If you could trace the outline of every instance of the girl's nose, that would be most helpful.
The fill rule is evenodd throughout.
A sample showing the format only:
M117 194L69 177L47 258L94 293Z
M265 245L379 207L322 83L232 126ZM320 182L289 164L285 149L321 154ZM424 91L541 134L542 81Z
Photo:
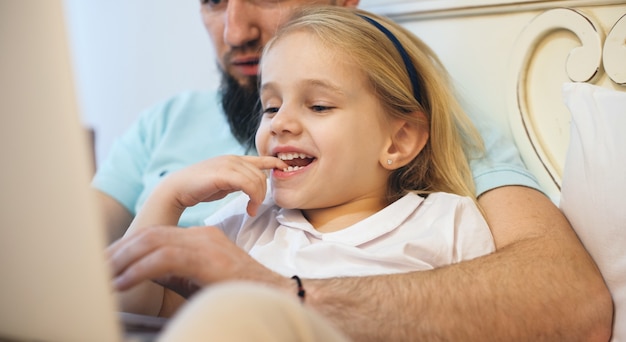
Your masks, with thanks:
M272 135L294 134L298 134L302 131L300 122L298 119L298 117L293 110L290 110L283 105L276 113L272 118L270 124L270 128Z

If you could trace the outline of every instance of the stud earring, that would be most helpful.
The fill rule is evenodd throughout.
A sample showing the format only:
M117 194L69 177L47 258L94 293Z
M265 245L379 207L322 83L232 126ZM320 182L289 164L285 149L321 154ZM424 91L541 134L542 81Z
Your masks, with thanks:
M391 165L393 161L390 159L388 159L387 162L388 165Z

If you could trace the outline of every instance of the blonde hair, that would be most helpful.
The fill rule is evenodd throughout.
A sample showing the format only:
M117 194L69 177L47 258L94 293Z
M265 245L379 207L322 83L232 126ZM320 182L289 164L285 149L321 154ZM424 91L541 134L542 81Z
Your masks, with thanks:
M308 31L331 49L342 52L366 74L372 89L389 115L419 125L426 125L429 129L430 137L422 151L408 164L392 172L388 184L388 200L393 201L410 191L422 194L441 191L476 198L474 184L468 160L484 150L480 136L456 99L446 70L433 51L422 41L407 30L390 20L362 10L335 6L315 6L298 10L290 20L265 47L265 53L270 50L275 42L292 32ZM412 85L401 55L390 39L378 28L361 16L373 19L392 33L405 49L417 73L419 88L415 97ZM423 112L429 122L422 121L419 112Z

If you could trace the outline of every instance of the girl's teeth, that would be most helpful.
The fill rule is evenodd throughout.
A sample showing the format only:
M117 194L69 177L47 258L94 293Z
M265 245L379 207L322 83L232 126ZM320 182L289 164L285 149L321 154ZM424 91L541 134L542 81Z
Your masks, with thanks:
M290 166L288 167L283 169L284 172L290 172L298 170L303 168L304 167L296 166Z
M297 158L304 159L309 158L313 158L303 153L280 153L276 156L280 159L283 160L292 160Z

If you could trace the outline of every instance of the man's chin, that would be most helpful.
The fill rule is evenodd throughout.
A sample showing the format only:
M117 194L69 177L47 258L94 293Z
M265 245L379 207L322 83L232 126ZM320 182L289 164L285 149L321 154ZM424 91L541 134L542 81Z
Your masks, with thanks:
M256 83L257 81L256 74L252 75L247 75L237 74L233 75L231 72L231 76L240 86L241 87L251 89L255 89L257 85Z

